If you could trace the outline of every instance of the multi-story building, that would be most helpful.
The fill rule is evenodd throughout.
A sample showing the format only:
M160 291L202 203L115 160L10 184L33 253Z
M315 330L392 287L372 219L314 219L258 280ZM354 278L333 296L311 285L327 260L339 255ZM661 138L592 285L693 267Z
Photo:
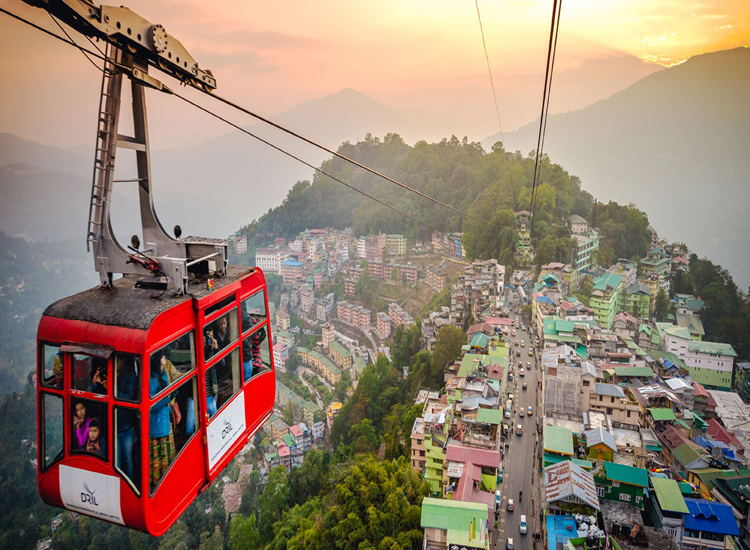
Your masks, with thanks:
M669 323L656 323L655 328L659 337L661 350L673 353L683 360L693 381L711 389L718 389L727 390L731 389L734 367L734 358L738 356L730 344L694 340L688 327L678 327Z
M428 266L425 272L425 281L428 286L436 292L439 293L444 291L446 287L447 281L444 270L434 266Z
M356 248L357 258L363 259L366 258L366 237L360 237L356 242Z
M287 260L281 263L281 273L284 285L291 285L300 280L304 277L304 263L299 261Z
M247 236L243 234L243 235L235 237L234 242L235 253L240 254L247 254Z
M325 425L326 425L324 421L320 421L312 424L312 429L313 439L316 444L320 442L324 436L325 430Z
M342 403L338 402L333 402L326 408L326 418L327 424L329 431L332 429L333 423L335 419L338 415L343 407Z
M590 299L590 304L594 312L594 316L598 324L604 329L611 330L614 323L614 319L618 309L622 278L620 275L607 273L602 276L595 278L593 282L593 288Z
M531 213L527 211L523 210L515 213L516 223L515 227L516 233L515 251L516 255L523 257L528 257L530 253L531 243L530 229L531 225Z
M378 312L376 315L376 329L378 334L380 338L385 339L389 337L391 333L391 320L388 314L384 312Z
M637 282L625 288L621 294L618 312L626 312L639 319L648 319L651 311L651 291L649 287L642 283Z
M334 341L329 344L329 352L333 362L343 370L347 370L352 367L353 361L351 353L341 344L338 342Z
M576 271L580 274L591 270L594 264L595 254L599 247L599 238L598 233L594 230L590 230L584 234L573 234L572 238L576 241L577 245L575 252L575 260L573 266Z
M623 278L623 287L628 288L637 282L637 270L638 266L637 262L625 259L619 259L617 263L608 268L607 272L622 276Z
M315 301L316 313L316 320L320 322L325 322L328 318L332 311L335 301L335 297L334 293L330 293L323 297L320 298Z
M321 326L322 334L322 341L324 348L328 349L330 345L335 339L335 329L331 323L325 323Z
M276 311L276 327L281 331L287 331L291 326L291 318L289 314L285 311L281 309Z
M384 278L384 265L382 261L378 260L368 260L368 267L369 273L371 278L380 280Z
M356 282L351 278L345 278L344 281L344 289L345 295L353 296L355 293L355 288Z
M331 385L335 385L341 378L341 370L329 359L323 355L315 351L299 346L297 350L298 355L303 363L316 369L320 375L324 377Z
M301 308L305 313L310 313L313 309L315 305L315 297L313 289L308 286L310 285L306 285L300 292Z
M274 364L276 370L283 373L285 372L285 363L289 356L289 348L283 343L279 343L273 346L273 350Z
M386 235L386 249L389 256L401 256L405 255L406 251L406 238L402 235Z
M279 273L281 269L281 263L289 259L285 249L272 247L270 248L256 248L255 261L256 266L266 272Z
M296 239L289 243L289 248L290 252L295 254L299 254L303 253L305 249L303 240Z
M636 400L630 398L623 388L617 385L600 383L595 382L590 390L589 397L588 410L597 410L609 415L614 422L641 426L641 410Z
M389 304L389 310L388 315L390 319L392 330L400 325L404 325L406 328L410 328L414 323L414 319L396 303L394 302Z
M369 331L371 327L371 311L358 305L352 304L346 301L340 301L337 305L337 317L343 321L356 326L365 331Z
M653 275L659 275L668 276L671 271L671 258L666 253L663 248L659 247L651 249L646 257L641 260L640 265L641 277L644 278Z
M434 253L439 254L444 253L444 241L445 235L442 233L437 231L433 231L431 239L431 245Z

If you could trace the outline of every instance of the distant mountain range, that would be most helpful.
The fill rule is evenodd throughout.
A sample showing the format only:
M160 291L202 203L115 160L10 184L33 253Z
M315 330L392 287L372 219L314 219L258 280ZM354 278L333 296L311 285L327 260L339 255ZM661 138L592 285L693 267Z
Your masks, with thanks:
M750 286L750 246L746 243L750 226L750 103L747 98L750 87L750 48L739 48L694 57L684 63L651 75L609 98L581 110L549 117L544 150L553 160L581 178L583 187L601 201L633 202L648 214L652 225L667 239L685 241L692 250L728 268L742 289ZM506 149L522 151L525 155L536 146L538 121L506 135ZM499 134L482 141L485 148L500 139Z
M579 111L550 116L544 150L554 161L582 178L583 186L602 201L634 202L648 213L653 226L666 238L685 240L694 250L729 268L744 288L750 283L745 267L750 264L750 249L742 239L747 231L750 158L745 151L750 139L750 110L745 91L750 88L750 50L742 48L695 57L684 64L650 74L626 89ZM156 208L166 228L181 224L186 235L225 236L279 204L296 181L313 177L313 170L236 130L181 151L153 151L152 156ZM63 149L45 146L0 133L0 230L35 239L84 238L93 154L86 154L81 148ZM335 94L302 104L273 118L279 123L329 147L363 139L367 133L381 137L392 131L414 141L423 127L429 108L421 111L404 107L390 108L355 90L345 89ZM607 78L622 85L654 69L628 57L590 62L560 74L553 86L553 105L573 105L574 80ZM259 123L245 128L317 166L330 155ZM113 207L115 226L125 240L137 228L135 188L119 184ZM527 153L536 145L535 122L506 135L506 148ZM118 177L133 177L135 169L124 154L118 158ZM447 116L432 128L450 128L456 121ZM487 149L500 137L493 136L482 141ZM626 75L616 82L618 63Z

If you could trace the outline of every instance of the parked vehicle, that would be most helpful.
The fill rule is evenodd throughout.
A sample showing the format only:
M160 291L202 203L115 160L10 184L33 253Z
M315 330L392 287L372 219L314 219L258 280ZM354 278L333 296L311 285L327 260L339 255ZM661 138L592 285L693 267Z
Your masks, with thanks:
M527 532L527 524L526 517L525 515L521 515L520 520L520 533L522 534L526 534Z

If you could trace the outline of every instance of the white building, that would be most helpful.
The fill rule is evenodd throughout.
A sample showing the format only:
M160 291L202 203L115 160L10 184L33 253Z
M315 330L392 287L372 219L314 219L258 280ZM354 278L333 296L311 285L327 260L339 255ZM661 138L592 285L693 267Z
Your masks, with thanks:
M245 254L247 251L247 235L242 235L238 237L235 237L234 241L235 251L238 254Z
M366 241L365 237L361 237L357 240L356 244L357 250L357 257L360 258L366 258Z
M281 263L287 259L287 255L285 249L271 247L269 248L262 248L256 249L255 262L256 266L266 272L279 273L281 269Z
M285 371L285 362L289 357L289 347L284 343L278 342L280 343L275 344L273 348L274 365L277 371L284 373Z

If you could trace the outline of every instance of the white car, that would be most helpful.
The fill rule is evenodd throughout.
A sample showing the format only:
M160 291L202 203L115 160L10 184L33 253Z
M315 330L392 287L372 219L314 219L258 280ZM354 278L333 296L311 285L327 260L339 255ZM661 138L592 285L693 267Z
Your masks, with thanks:
M520 519L520 533L522 534L526 534L527 532L527 525L526 516L521 514Z

